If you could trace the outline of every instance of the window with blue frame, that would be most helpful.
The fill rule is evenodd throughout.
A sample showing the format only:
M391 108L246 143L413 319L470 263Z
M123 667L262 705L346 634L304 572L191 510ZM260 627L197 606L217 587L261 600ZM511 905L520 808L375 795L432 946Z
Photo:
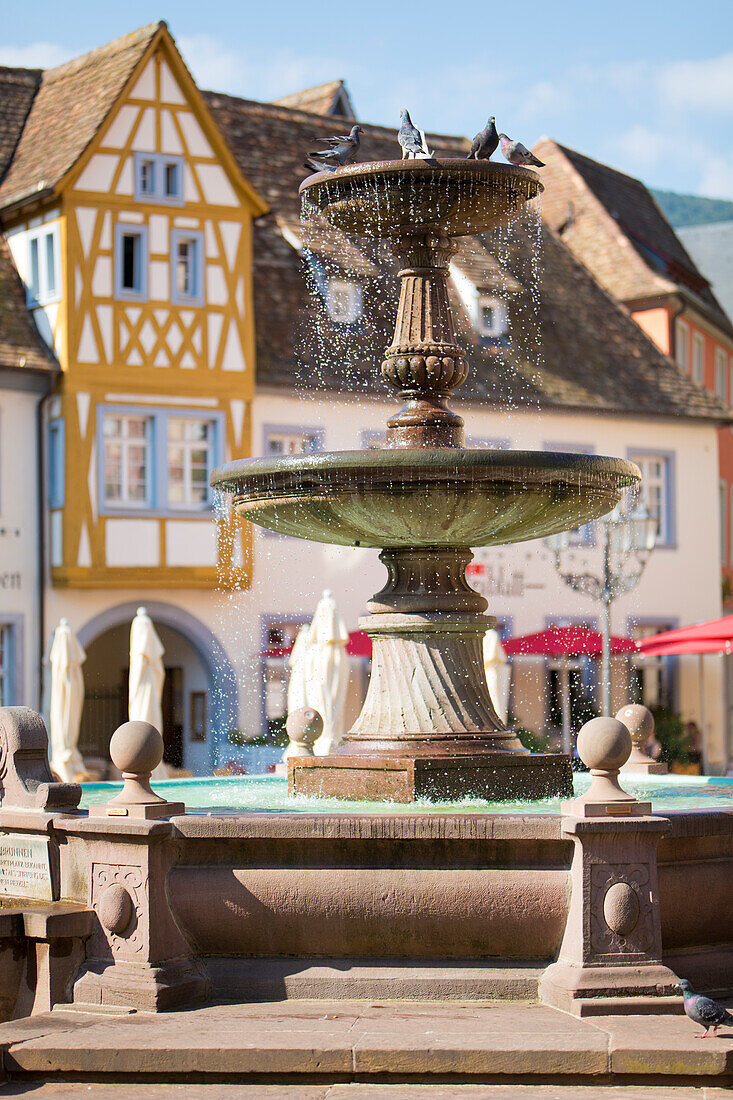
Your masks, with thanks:
M137 152L134 156L135 188L135 198L139 201L167 203L179 206L183 201L183 179L184 161L183 157Z
M45 227L34 230L28 237L28 258L27 303L31 306L57 301L60 296L60 262L58 228L55 226L51 228Z
M203 235L197 231L174 229L171 234L170 256L171 260L171 299L175 304L186 305L203 305L204 290Z
M644 449L629 450L628 457L639 466L642 476L641 486L636 493L629 494L628 507L632 508L637 501L641 500L649 514L657 520L657 547L674 546L676 538L675 511L674 454L670 452L656 452Z
M177 513L201 511L211 508L212 498L209 483L212 470L221 460L222 417L177 410L147 410L107 408L102 410L100 427L101 507L107 514L148 511Z
M49 422L48 428L47 483L48 507L52 509L64 507L65 485L64 425L63 420L57 419Z
M148 250L147 227L143 225L133 224L117 223L115 227L115 255L114 260L115 282L115 294L117 298L136 300L143 300L147 297L148 275Z
M13 625L0 623L0 706L12 705L13 701L12 695L13 661Z

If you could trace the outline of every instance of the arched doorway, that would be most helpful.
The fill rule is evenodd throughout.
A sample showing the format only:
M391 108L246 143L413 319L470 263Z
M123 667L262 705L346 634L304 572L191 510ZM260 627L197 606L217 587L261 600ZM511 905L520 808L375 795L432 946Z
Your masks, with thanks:
M220 642L204 624L182 609L157 601L146 601L145 605L165 648L164 662L166 677L163 698L165 761L196 774L210 774L215 763L216 747L237 724L238 710L237 682L233 667ZM87 653L84 669L86 695L80 735L80 748L85 757L108 759L109 738L119 724L127 719L127 700L130 624L140 603L130 602L109 609L92 619L77 634Z

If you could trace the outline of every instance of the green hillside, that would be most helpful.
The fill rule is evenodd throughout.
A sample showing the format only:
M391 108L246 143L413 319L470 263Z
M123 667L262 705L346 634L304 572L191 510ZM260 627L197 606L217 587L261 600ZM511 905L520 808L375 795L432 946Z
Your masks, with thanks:
M649 190L673 227L678 228L733 220L733 201L708 198L653 189Z

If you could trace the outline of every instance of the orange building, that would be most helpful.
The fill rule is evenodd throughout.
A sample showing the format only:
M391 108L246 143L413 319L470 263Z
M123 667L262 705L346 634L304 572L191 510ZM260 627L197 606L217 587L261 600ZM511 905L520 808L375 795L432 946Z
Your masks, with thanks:
M716 299L710 287L643 183L546 138L533 149L544 162L542 209L544 218L602 285L631 312L632 316L663 352L673 358L688 376L729 404L733 404L733 325ZM725 426L718 432L719 452L720 548L724 606L733 611L733 431ZM654 470L644 470L647 479L654 479Z

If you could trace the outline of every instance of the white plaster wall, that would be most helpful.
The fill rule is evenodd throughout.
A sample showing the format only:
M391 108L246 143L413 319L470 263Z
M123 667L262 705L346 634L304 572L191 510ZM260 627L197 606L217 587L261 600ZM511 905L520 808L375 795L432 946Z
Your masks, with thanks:
M38 542L36 424L37 394L0 388L0 622L7 621L22 626L22 647L17 655L20 684L18 694L12 696L14 705L39 706L38 658L39 650L39 605Z

